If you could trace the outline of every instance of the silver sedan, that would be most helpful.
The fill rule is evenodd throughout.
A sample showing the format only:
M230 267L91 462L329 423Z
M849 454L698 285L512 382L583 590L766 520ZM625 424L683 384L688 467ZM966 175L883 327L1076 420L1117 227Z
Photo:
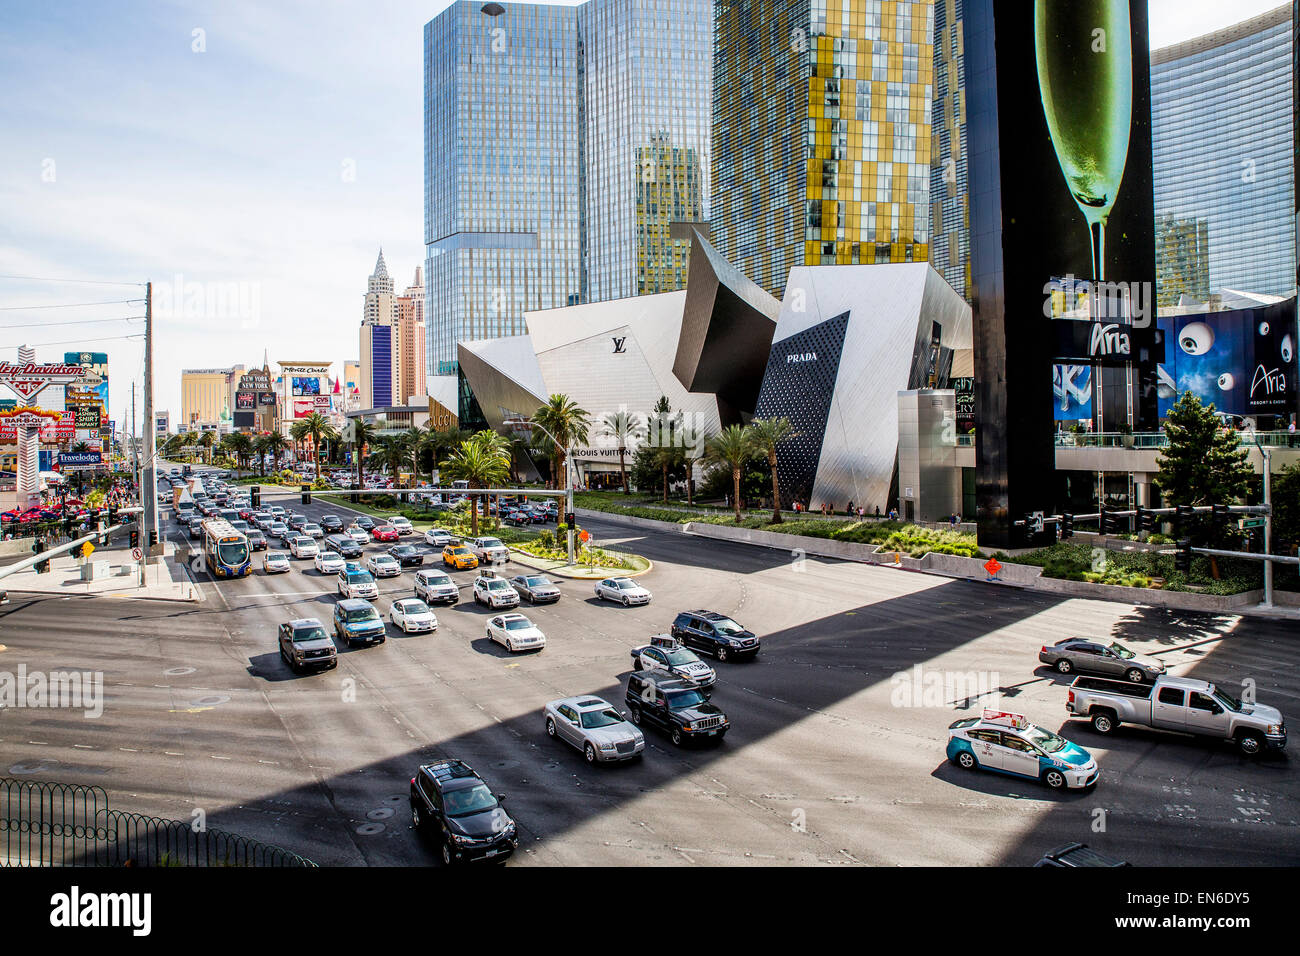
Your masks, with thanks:
M549 702L544 709L546 731L549 737L560 739L582 751L588 763L625 761L636 758L644 751L645 739L640 730L627 721L626 717L603 699L588 696L567 698Z

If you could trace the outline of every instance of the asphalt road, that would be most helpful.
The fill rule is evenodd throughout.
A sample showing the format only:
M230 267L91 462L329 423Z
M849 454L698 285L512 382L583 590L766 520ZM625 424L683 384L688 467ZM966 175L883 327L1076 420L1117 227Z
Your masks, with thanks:
M103 672L107 699L102 716L21 709L0 710L0 774L104 786L115 807L185 820L200 808L211 824L284 846L323 864L432 865L437 853L412 831L406 793L415 766L441 756L465 759L502 793L520 828L521 848L511 865L654 864L1023 865L1074 839L1139 865L1263 865L1300 863L1300 783L1286 756L1250 762L1222 744L1128 728L1106 740L1064 714L1064 681L1036 662L1038 647L1071 635L1113 638L1165 659L1175 673L1239 684L1253 678L1259 699L1296 717L1300 658L1293 624L1135 608L809 557L794 565L784 553L591 520L597 542L623 545L656 562L642 581L655 595L650 606L626 609L596 601L587 582L559 581L564 597L557 605L523 609L548 635L544 652L512 656L484 637L485 612L468 599L474 572L452 572L465 590L459 606L437 609L436 635L404 637L391 626L385 645L341 651L335 671L294 676L278 657L275 625L289 618L316 617L328 625L334 584L297 560L291 573L202 585L208 599L197 605L115 599L23 596L0 610L0 671L74 669ZM631 647L667 628L677 610L707 608L734 616L764 639L756 662L720 664L715 700L733 725L718 747L680 750L651 729L642 762L589 768L579 753L545 736L540 709L551 698L594 693L621 706ZM1057 794L1031 782L956 769L944 759L948 724L997 701L1089 748L1101 762L1101 781L1092 791ZM990 694L957 700L924 687L947 676L973 675ZM380 582L379 610L412 591L408 572ZM316 517L339 509L292 498L292 507Z

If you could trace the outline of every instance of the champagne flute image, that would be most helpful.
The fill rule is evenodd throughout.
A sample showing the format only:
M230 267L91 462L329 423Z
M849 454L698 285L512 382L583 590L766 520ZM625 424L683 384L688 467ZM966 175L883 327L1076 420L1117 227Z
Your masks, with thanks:
M1035 0L1034 23L1037 71L1043 108L1053 146L1068 188L1089 225L1094 280L1104 280L1104 229L1119 190L1128 154L1132 107L1132 58L1129 0Z

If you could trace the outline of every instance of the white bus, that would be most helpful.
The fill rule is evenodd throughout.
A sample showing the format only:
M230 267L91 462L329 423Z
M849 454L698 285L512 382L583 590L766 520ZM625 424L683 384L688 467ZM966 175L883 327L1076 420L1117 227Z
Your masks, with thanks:
M206 569L214 578L230 578L248 576L252 570L251 552L245 535L232 527L226 519L212 518L201 522L203 547Z

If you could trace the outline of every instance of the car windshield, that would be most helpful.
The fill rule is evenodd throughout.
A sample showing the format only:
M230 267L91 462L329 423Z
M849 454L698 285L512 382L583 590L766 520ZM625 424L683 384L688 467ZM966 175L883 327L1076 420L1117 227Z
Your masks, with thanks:
M721 635L728 636L741 633L745 630L739 624L729 619L723 619L712 621L716 631Z
M428 585L444 585L450 583L450 579L445 575L430 575L425 577L425 580Z
M305 546L313 544L313 539L306 536L300 536L295 539L298 546Z
M526 579L526 584L530 587L542 587L550 584L549 580L544 577L530 577Z
M513 619L506 619L504 623L505 628L509 630L517 630L528 629L532 627L531 622L526 619L519 618Z
M351 572L347 574L349 584L358 584L373 583L374 579L369 572L362 571L360 572Z
M615 585L620 589L634 589L637 585L630 580L624 579L615 581Z
M1213 695L1223 706L1232 711L1236 712L1241 711L1242 701L1227 694L1215 686L1213 691Z
M375 620L378 620L378 615L376 610L372 607L350 609L346 613L346 621L349 623L356 623Z
M374 556L372 560L377 564L384 565L395 563L395 559L390 555L382 554Z
M697 662L699 658L691 652L680 648L675 649L662 649L669 664L676 665L682 665Z
M297 630L293 633L293 640L296 642L302 642L327 639L327 636L323 628L319 626L314 626Z
M1047 753L1054 753L1064 748L1067 742L1061 737L1042 728L1032 725L1021 732L1022 737L1032 744Z
M1119 643L1112 643L1108 649L1121 659L1126 660L1134 658L1136 654Z
M408 600L400 604L402 612L406 614L418 614L429 613L429 608L424 602L417 600Z
M706 699L703 694L696 690L689 690L664 695L670 711L694 707L704 703Z
M482 547L487 548L498 548L503 547L502 543L496 538L486 538L482 540Z
M606 727L622 723L624 718L617 712L611 709L589 711L581 713L581 727L588 729Z
M248 547L245 541L234 542L218 543L217 548L221 563L228 566L241 566L248 558Z
M452 818L465 816L496 808L498 804L496 799L488 787L482 783L471 788L447 792L443 794L445 808L447 816Z
M502 590L508 587L507 582L500 580L489 580L484 584L488 589L495 590Z

